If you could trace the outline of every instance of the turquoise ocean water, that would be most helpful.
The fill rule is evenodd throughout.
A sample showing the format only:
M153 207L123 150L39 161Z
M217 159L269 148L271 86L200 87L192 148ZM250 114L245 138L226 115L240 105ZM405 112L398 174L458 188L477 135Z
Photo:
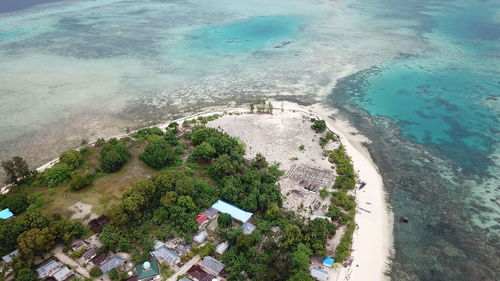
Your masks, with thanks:
M500 114L500 26L498 16L499 2L489 1L407 1L415 5L410 9L414 16L418 15L422 23L419 30L431 48L419 53L402 54L395 58L340 80L331 96L331 103L338 108L364 133L374 141L369 148L384 175L395 217L406 216L412 217L409 225L395 223L395 253L392 275L394 280L499 280L500 195L499 166ZM406 3L393 2L395 9L408 9L399 7Z
M412 217L409 224L396 224L394 229L395 253L390 274L393 280L498 280L500 222L499 103L500 6L498 1L386 0L205 0L75 0L45 1L41 0L19 5L0 1L0 159L22 155L35 167L66 149L79 145L81 139L120 134L128 127L134 128L149 125L211 105L225 105L265 98L289 99L306 103L322 102L339 109L341 114L372 141L367 147L382 173L388 192L388 200L397 218L403 215Z

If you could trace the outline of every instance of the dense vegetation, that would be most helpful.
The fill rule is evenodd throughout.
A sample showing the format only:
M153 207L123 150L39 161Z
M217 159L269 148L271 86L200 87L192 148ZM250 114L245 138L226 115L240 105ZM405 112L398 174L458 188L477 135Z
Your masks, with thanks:
M130 159L131 155L127 148L116 139L114 137L104 144L100 154L101 156L101 168L106 172L116 172Z

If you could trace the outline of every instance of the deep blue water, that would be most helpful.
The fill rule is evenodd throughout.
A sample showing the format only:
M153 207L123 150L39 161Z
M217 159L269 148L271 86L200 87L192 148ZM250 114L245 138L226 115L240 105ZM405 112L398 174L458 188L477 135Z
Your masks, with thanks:
M0 13L12 12L32 7L41 4L60 1L62 0L2 0L0 3Z
M500 47L500 26L496 17L500 8L500 1L404 1L404 5L394 1L381 1L383 5L399 11L408 11L408 5L413 14L408 16L421 22L416 28L430 48L419 54L402 54L392 60L357 73L339 81L331 96L331 102L373 141L368 147L374 159L381 169L396 219L394 232L396 252L392 272L392 280L499 280L500 194L498 151L500 143ZM399 216L411 216L409 225L396 223Z

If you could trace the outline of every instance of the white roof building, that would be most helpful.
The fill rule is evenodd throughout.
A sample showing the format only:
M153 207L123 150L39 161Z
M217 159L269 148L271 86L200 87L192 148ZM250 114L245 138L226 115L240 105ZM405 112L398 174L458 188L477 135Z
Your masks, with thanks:
M64 266L54 273L52 276L53 277L58 281L66 280L69 277L73 274L68 267Z
M209 273L214 273L215 275L219 275L220 272L224 269L225 265L225 264L210 256L206 256L201 263L202 268L203 267L209 271Z
M208 239L208 233L206 231L202 231L198 233L193 237L193 239L194 241L200 244L204 242Z
M105 274L110 271L128 262L119 255L117 254L115 255L103 263L99 266L100 270Z
M2 259L6 264L7 262L7 264L12 262L15 257L19 255L19 250L16 250L2 257Z
M329 273L325 270L321 269L317 267L312 267L311 266L310 271L311 276L317 280L322 281L327 281L329 277Z
M216 246L216 252L221 255L224 254L225 251L229 248L229 244L228 241L226 241L221 243Z
M252 233L253 233L254 229L255 231L256 226L249 222L247 222L243 224L241 228L242 228L244 234L248 235Z
M39 279L42 279L51 275L55 272L61 267L63 266L61 263L52 258L48 260L47 260L37 267L35 271Z
M151 252L150 251L151 255L159 261L163 261L169 264L169 265L173 265L179 263L180 261L180 255L176 252L168 248L165 244L161 242L157 242L155 245L155 250Z

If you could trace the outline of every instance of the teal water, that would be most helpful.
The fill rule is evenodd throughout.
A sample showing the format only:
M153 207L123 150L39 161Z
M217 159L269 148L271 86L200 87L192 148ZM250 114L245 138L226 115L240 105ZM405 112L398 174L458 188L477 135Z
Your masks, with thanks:
M399 56L340 80L331 95L331 102L337 107L364 133L374 141L368 147L383 173L385 183L390 192L390 200L396 219L401 216L412 217L409 226L396 223L394 232L396 253L391 274L394 280L497 280L500 276L499 266L500 224L500 165L498 152L500 147L500 58L500 25L497 17L500 10L500 3L492 1L409 1L412 5L411 11L421 24L415 27L428 44L428 48L416 53L403 53ZM386 1L395 9L407 10L394 1Z
M192 32L193 40L188 41L188 47L192 48L194 52L212 52L225 55L242 52L256 51L265 48L281 46L280 43L287 38L293 40L299 32L299 29L302 19L298 16L285 15L287 16L276 16L258 17L230 23L218 26L209 26L201 28Z
M383 175L395 216L407 215L412 218L409 225L394 225L395 253L391 275L393 280L498 280L500 215L499 204L499 69L500 9L498 1L384 0L204 0L65 0L51 1L0 15L0 161L18 154L28 159L32 167L56 157L62 151L79 145L83 138L93 139L123 133L125 129L149 125L209 106L232 105L264 98L290 99L306 103L323 102L333 105L372 141L367 146ZM8 9L4 1L0 1L0 8Z

